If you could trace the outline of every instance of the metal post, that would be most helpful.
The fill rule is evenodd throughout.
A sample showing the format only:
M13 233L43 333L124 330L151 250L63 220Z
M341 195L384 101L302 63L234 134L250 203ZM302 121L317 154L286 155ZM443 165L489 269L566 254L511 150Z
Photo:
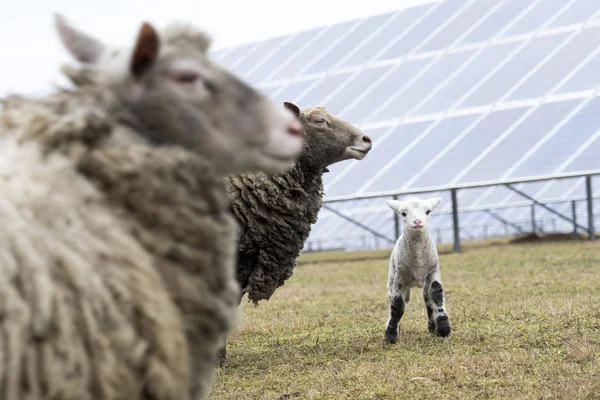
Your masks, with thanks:
M576 212L577 212L576 206L576 202L574 199L571 203L572 207L573 227L573 235L572 233L573 239L576 239L578 234L577 231L577 216Z
M398 213L394 211L394 226L395 240L397 240L400 236L400 223ZM398 200L398 196L394 194L393 198L394 200Z
M590 177L589 175L585 177L586 185L587 208L588 216L588 228L589 240L595 240L594 222L593 205L593 199L591 175Z
M454 253L458 253L461 251L459 231L458 208L458 204L457 200L456 189L451 189L452 208L453 220L454 247Z
M531 206L531 217L532 233L535 234L537 230L535 218L535 203L532 203Z

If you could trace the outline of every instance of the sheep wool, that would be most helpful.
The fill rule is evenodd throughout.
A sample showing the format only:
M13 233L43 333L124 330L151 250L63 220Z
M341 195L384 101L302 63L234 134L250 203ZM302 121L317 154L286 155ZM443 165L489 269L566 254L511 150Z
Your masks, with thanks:
M39 100L13 95L4 100L0 120L0 318L0 398L7 400L51 398L70 399L204 399L211 389L217 352L235 322L240 292L234 269L236 227L221 178L223 174L254 169L280 172L292 164L301 149L301 138L288 132L299 124L289 112L283 113L255 90L213 65L213 75L220 75L223 90L218 97L208 97L204 86L174 90L182 58L188 74L192 57L205 68L211 68L200 36L181 29L177 40L167 35L166 56L158 52L160 39L150 24L143 25L132 53L130 68L110 75L87 65L81 68L91 74L72 71L72 76L86 76L75 90L62 90ZM65 44L82 62L98 58L91 50L106 53L102 44L68 26L58 17L58 29ZM286 150L274 154L280 162L265 161L264 150L270 146ZM236 164L236 154L252 148L253 152ZM239 105L253 102L255 109Z
M361 130L345 121L331 115L324 106L311 107L301 110L293 103L285 102L284 106L296 114L303 126L305 142L304 149L295 165L284 173L268 176L262 173L247 173L228 176L225 181L231 202L231 209L240 227L237 261L237 278L244 293L248 293L249 300L256 304L261 300L268 300L273 294L293 273L299 255L322 206L323 190L323 176L328 165L348 159L362 160L372 148L371 139Z

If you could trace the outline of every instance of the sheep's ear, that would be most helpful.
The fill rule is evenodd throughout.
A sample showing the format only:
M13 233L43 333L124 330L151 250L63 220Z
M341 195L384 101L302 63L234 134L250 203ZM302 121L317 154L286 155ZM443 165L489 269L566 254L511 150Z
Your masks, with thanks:
M56 30L62 43L72 56L80 62L92 64L98 61L98 60L105 50L105 46L101 42L90 36L76 29L67 21L65 17L57 13L54 16Z
M441 197L437 197L429 200L429 202L431 210L435 209L438 206L442 199Z
M301 111L299 107L293 103L289 102L284 102L284 107L291 111L297 118L300 118Z
M400 211L403 206L403 202L402 201L394 200L387 200L387 203L390 208L395 211L399 213Z
M133 52L131 61L130 70L135 77L138 78L142 76L153 64L155 62L158 55L159 47L159 38L155 29L151 24L144 22L139 32Z

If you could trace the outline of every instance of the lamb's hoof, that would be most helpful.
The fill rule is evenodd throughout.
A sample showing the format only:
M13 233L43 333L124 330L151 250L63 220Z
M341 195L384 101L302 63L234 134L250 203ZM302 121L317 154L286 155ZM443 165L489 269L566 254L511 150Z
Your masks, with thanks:
M227 353L226 348L222 348L221 350L220 348L217 358L217 367L221 368L222 367L224 366L227 360Z
M437 336L446 337L450 335L451 329L448 316L443 315L445 316L438 317L437 321L436 322L436 326L435 333Z
M394 344L397 342L398 336L398 331L391 328L389 328L385 330L384 341L389 344Z
M434 320L429 320L428 323L428 329L429 333L434 334L435 334L436 325Z

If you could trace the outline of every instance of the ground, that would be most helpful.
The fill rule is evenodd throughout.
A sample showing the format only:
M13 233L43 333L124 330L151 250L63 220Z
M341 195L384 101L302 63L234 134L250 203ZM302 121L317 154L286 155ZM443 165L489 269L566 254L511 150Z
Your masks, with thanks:
M310 254L303 256L294 276L268 301L254 307L244 302L244 316L239 330L230 338L228 364L219 371L211 399L482 399L486 398L523 399L557 398L566 399L600 398L600 242L569 242L558 243L504 244L465 247L463 254L444 254L440 255L442 275L453 332L446 340L427 333L426 315L420 291L415 288L401 324L399 342L394 345L384 345L383 336L387 313L386 284L389 252Z

